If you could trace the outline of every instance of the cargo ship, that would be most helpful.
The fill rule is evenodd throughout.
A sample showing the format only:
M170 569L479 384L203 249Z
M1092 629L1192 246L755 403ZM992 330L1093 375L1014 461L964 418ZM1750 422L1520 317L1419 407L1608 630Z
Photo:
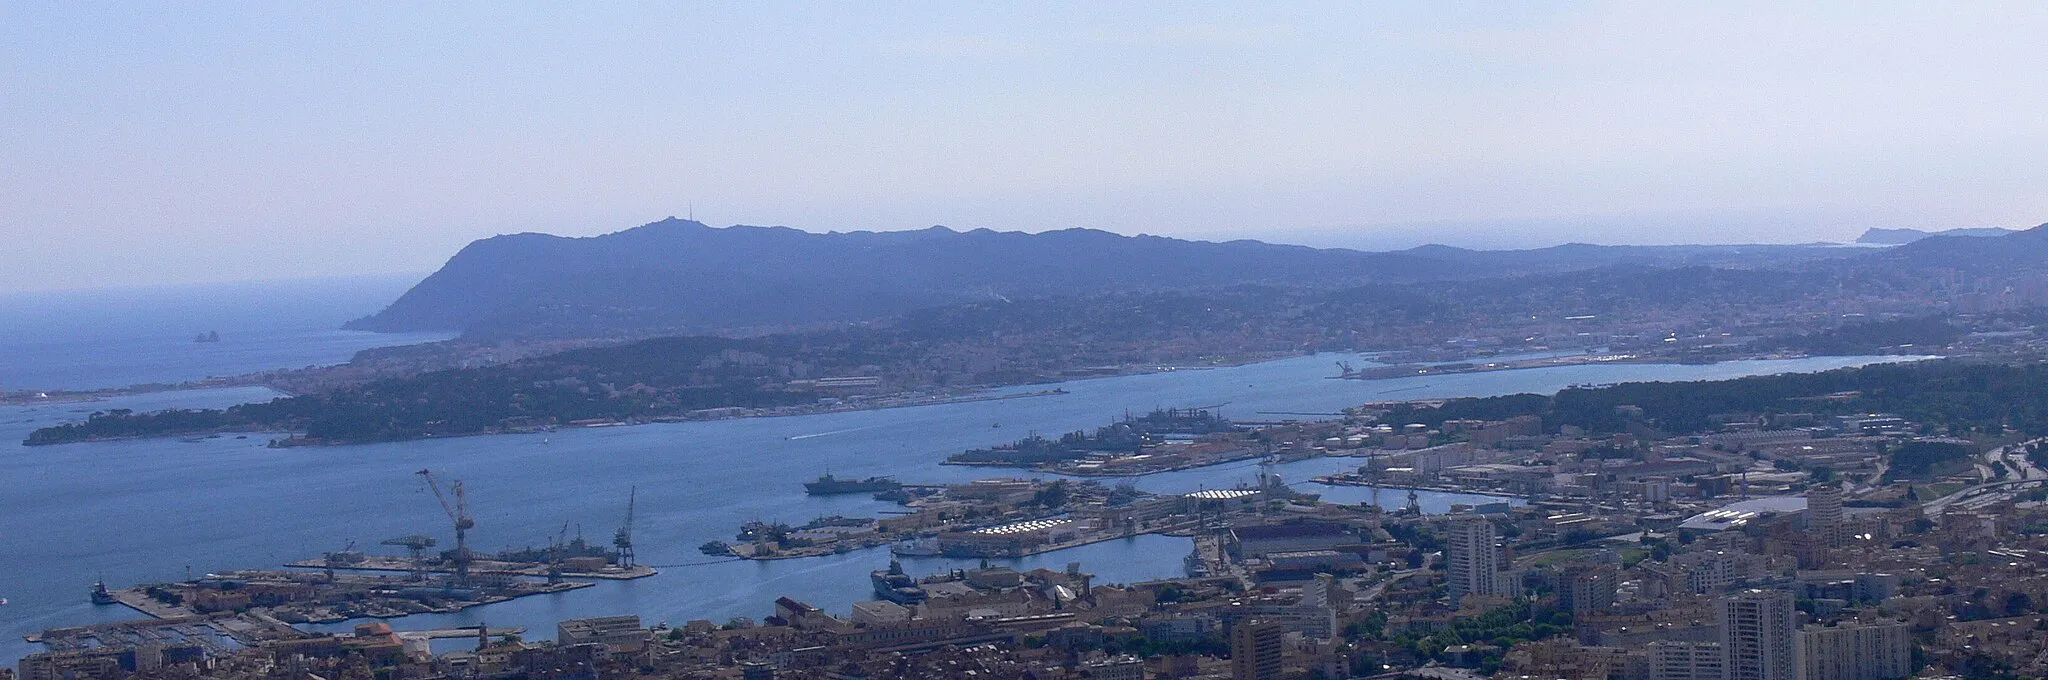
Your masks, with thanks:
M869 493L891 491L900 489L902 484L888 477L870 477L864 480L842 479L835 478L832 474L826 473L815 481L803 483L808 495L827 495L857 493Z

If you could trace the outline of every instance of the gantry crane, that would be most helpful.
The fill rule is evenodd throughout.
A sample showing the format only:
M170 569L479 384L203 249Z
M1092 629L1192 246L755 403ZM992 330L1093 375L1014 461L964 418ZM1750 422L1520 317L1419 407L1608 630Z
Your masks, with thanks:
M425 478L454 526L456 541L452 559L456 570L455 584L459 586L467 586L469 582L469 571L472 555L467 546L466 532L476 524L469 513L463 484L460 480L454 481L450 488L455 500L452 505L448 498L448 494L444 494L438 482L429 470L423 469L415 473Z
M410 559L411 569L407 578L412 581L424 581L426 577L426 568L425 551L437 545L437 540L431 536L421 535L408 535L385 540L380 543L384 545L407 548Z
M628 509L623 524L615 534L614 543L618 553L617 565L622 568L630 568L634 566L635 556L633 547L632 534L637 497L637 486L630 488Z

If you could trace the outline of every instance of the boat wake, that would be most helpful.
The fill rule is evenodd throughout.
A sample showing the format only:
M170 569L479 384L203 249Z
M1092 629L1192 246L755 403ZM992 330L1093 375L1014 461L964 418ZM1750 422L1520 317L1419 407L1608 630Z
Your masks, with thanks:
M881 426L869 426L867 427L853 428L817 433L790 436L785 439L793 441L855 432L872 429Z

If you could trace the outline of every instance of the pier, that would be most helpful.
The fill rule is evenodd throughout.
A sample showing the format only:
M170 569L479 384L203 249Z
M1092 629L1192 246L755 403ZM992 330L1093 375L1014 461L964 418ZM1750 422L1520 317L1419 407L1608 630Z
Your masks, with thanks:
M455 566L439 561L398 556L365 555L360 561L344 565L331 563L325 559L309 559L286 563L287 567L344 571L427 573L449 574L457 571ZM550 576L551 566L546 563L524 562L504 562L477 558L468 564L470 573L545 578ZM558 577L615 580L628 580L648 577L658 573L656 569L645 565L635 565L628 567L611 566L598 571L565 569L553 574Z

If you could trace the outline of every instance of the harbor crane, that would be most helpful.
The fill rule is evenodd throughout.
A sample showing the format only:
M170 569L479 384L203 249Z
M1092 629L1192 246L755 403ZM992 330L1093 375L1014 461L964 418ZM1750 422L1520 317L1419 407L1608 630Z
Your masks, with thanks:
M559 583L562 578L564 561L568 546L566 540L569 527L569 521L565 520L559 532L551 540L549 546L547 579L550 584Z
M421 535L408 535L382 541L381 545L400 547L406 548L410 557L411 569L407 578L412 581L422 581L426 579L425 564L425 550L437 546L437 540L431 536Z
M341 550L327 552L323 554L325 565L324 574L329 583L334 582L336 578L335 571L338 566L347 566L362 562L361 554L355 552L356 541L352 539Z
M632 534L637 498L637 487L632 487L629 492L629 502L627 512L623 524L615 534L614 543L618 554L617 565L622 568L630 568L634 566L635 556L633 547Z
M453 524L456 538L456 546L453 551L456 585L466 586L469 582L469 571L472 555L467 546L466 535L468 530L475 525L474 519L470 516L463 484L459 479L449 487L455 501L452 505L436 479L428 469L422 469L416 473L425 479Z

